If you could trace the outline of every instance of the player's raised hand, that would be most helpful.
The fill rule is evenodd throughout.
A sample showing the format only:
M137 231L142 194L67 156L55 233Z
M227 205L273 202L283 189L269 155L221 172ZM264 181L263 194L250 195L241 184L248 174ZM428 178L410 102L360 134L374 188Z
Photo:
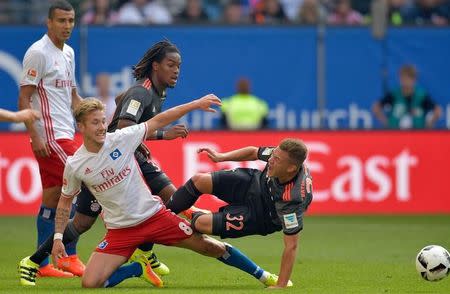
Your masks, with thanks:
M59 258L66 257L67 257L67 253L66 253L64 244L63 244L62 240L57 239L55 240L54 240L53 244L52 253L51 251L53 261L56 266L58 263Z
M213 149L207 148L199 148L197 152L200 153L205 152L210 159L214 162L222 162L224 157L222 153L218 152Z
M171 128L164 132L163 139L166 140L172 140L178 138L178 137L185 138L187 137L189 132L186 126L181 124L177 124L179 125L172 126Z
M13 120L18 123L19 122L33 122L36 120L40 119L41 116L39 112L31 109L24 109L26 110L22 110L15 113Z
M194 101L197 103L198 108L208 112L217 112L216 110L211 107L214 106L220 106L222 105L221 101L216 95L212 94L209 94L201 98Z

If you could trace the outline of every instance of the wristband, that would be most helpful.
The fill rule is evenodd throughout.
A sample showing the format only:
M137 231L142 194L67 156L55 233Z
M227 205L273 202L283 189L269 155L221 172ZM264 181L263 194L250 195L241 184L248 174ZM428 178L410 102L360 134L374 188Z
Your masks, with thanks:
M55 233L54 236L53 240L61 240L61 242L63 238L63 234L61 233Z
M160 130L157 130L156 133L156 139L159 140L163 140L164 138L163 139L164 135L164 131Z

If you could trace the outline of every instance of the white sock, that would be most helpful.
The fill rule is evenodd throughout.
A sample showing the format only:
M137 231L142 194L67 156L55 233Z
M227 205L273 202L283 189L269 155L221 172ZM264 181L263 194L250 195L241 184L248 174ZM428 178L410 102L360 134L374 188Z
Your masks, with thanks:
M270 274L269 272L265 271L264 271L262 275L259 279L263 284L267 279Z

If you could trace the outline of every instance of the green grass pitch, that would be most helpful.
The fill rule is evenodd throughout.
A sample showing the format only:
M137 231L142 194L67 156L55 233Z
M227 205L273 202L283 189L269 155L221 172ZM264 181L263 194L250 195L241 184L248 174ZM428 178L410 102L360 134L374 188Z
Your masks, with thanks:
M450 216L308 216L305 220L305 228L300 237L299 251L292 278L295 286L283 292L288 293L450 293L450 277L438 282L429 282L422 280L415 270L415 256L424 245L435 244L450 248ZM36 287L25 289L19 285L16 270L17 262L23 257L32 253L36 239L34 217L0 217L0 293L104 293L125 291L131 293L267 293L261 284L248 275L237 270L226 266L217 261L185 250L160 246L155 247L157 254L171 269L171 274L164 278L167 288L157 289L137 278L128 280L113 289L80 290L80 279L38 279ZM264 237L257 236L227 241L239 248L265 269L277 273L283 245L282 235L279 233ZM79 243L80 257L86 262L93 249L103 236L104 230L102 223L98 221L94 228L82 237Z

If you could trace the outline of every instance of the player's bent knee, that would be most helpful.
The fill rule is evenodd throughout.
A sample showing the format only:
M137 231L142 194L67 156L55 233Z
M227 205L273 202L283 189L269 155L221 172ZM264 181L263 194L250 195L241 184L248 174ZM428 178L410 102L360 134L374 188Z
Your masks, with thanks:
M102 281L99 279L95 277L90 276L85 274L86 275L83 275L81 283L83 288L98 288L103 287L104 281Z
M206 192L203 190L210 190L210 189L212 185L212 179L210 174L208 173L196 173L191 179L194 184L199 191L204 192Z
M206 234L212 234L212 215L210 214L200 214L193 216L193 217L191 221L191 225L195 230L195 231Z
M61 194L61 187L50 187L52 188L47 188L43 190L42 197L42 203L47 207L52 208L56 208Z

